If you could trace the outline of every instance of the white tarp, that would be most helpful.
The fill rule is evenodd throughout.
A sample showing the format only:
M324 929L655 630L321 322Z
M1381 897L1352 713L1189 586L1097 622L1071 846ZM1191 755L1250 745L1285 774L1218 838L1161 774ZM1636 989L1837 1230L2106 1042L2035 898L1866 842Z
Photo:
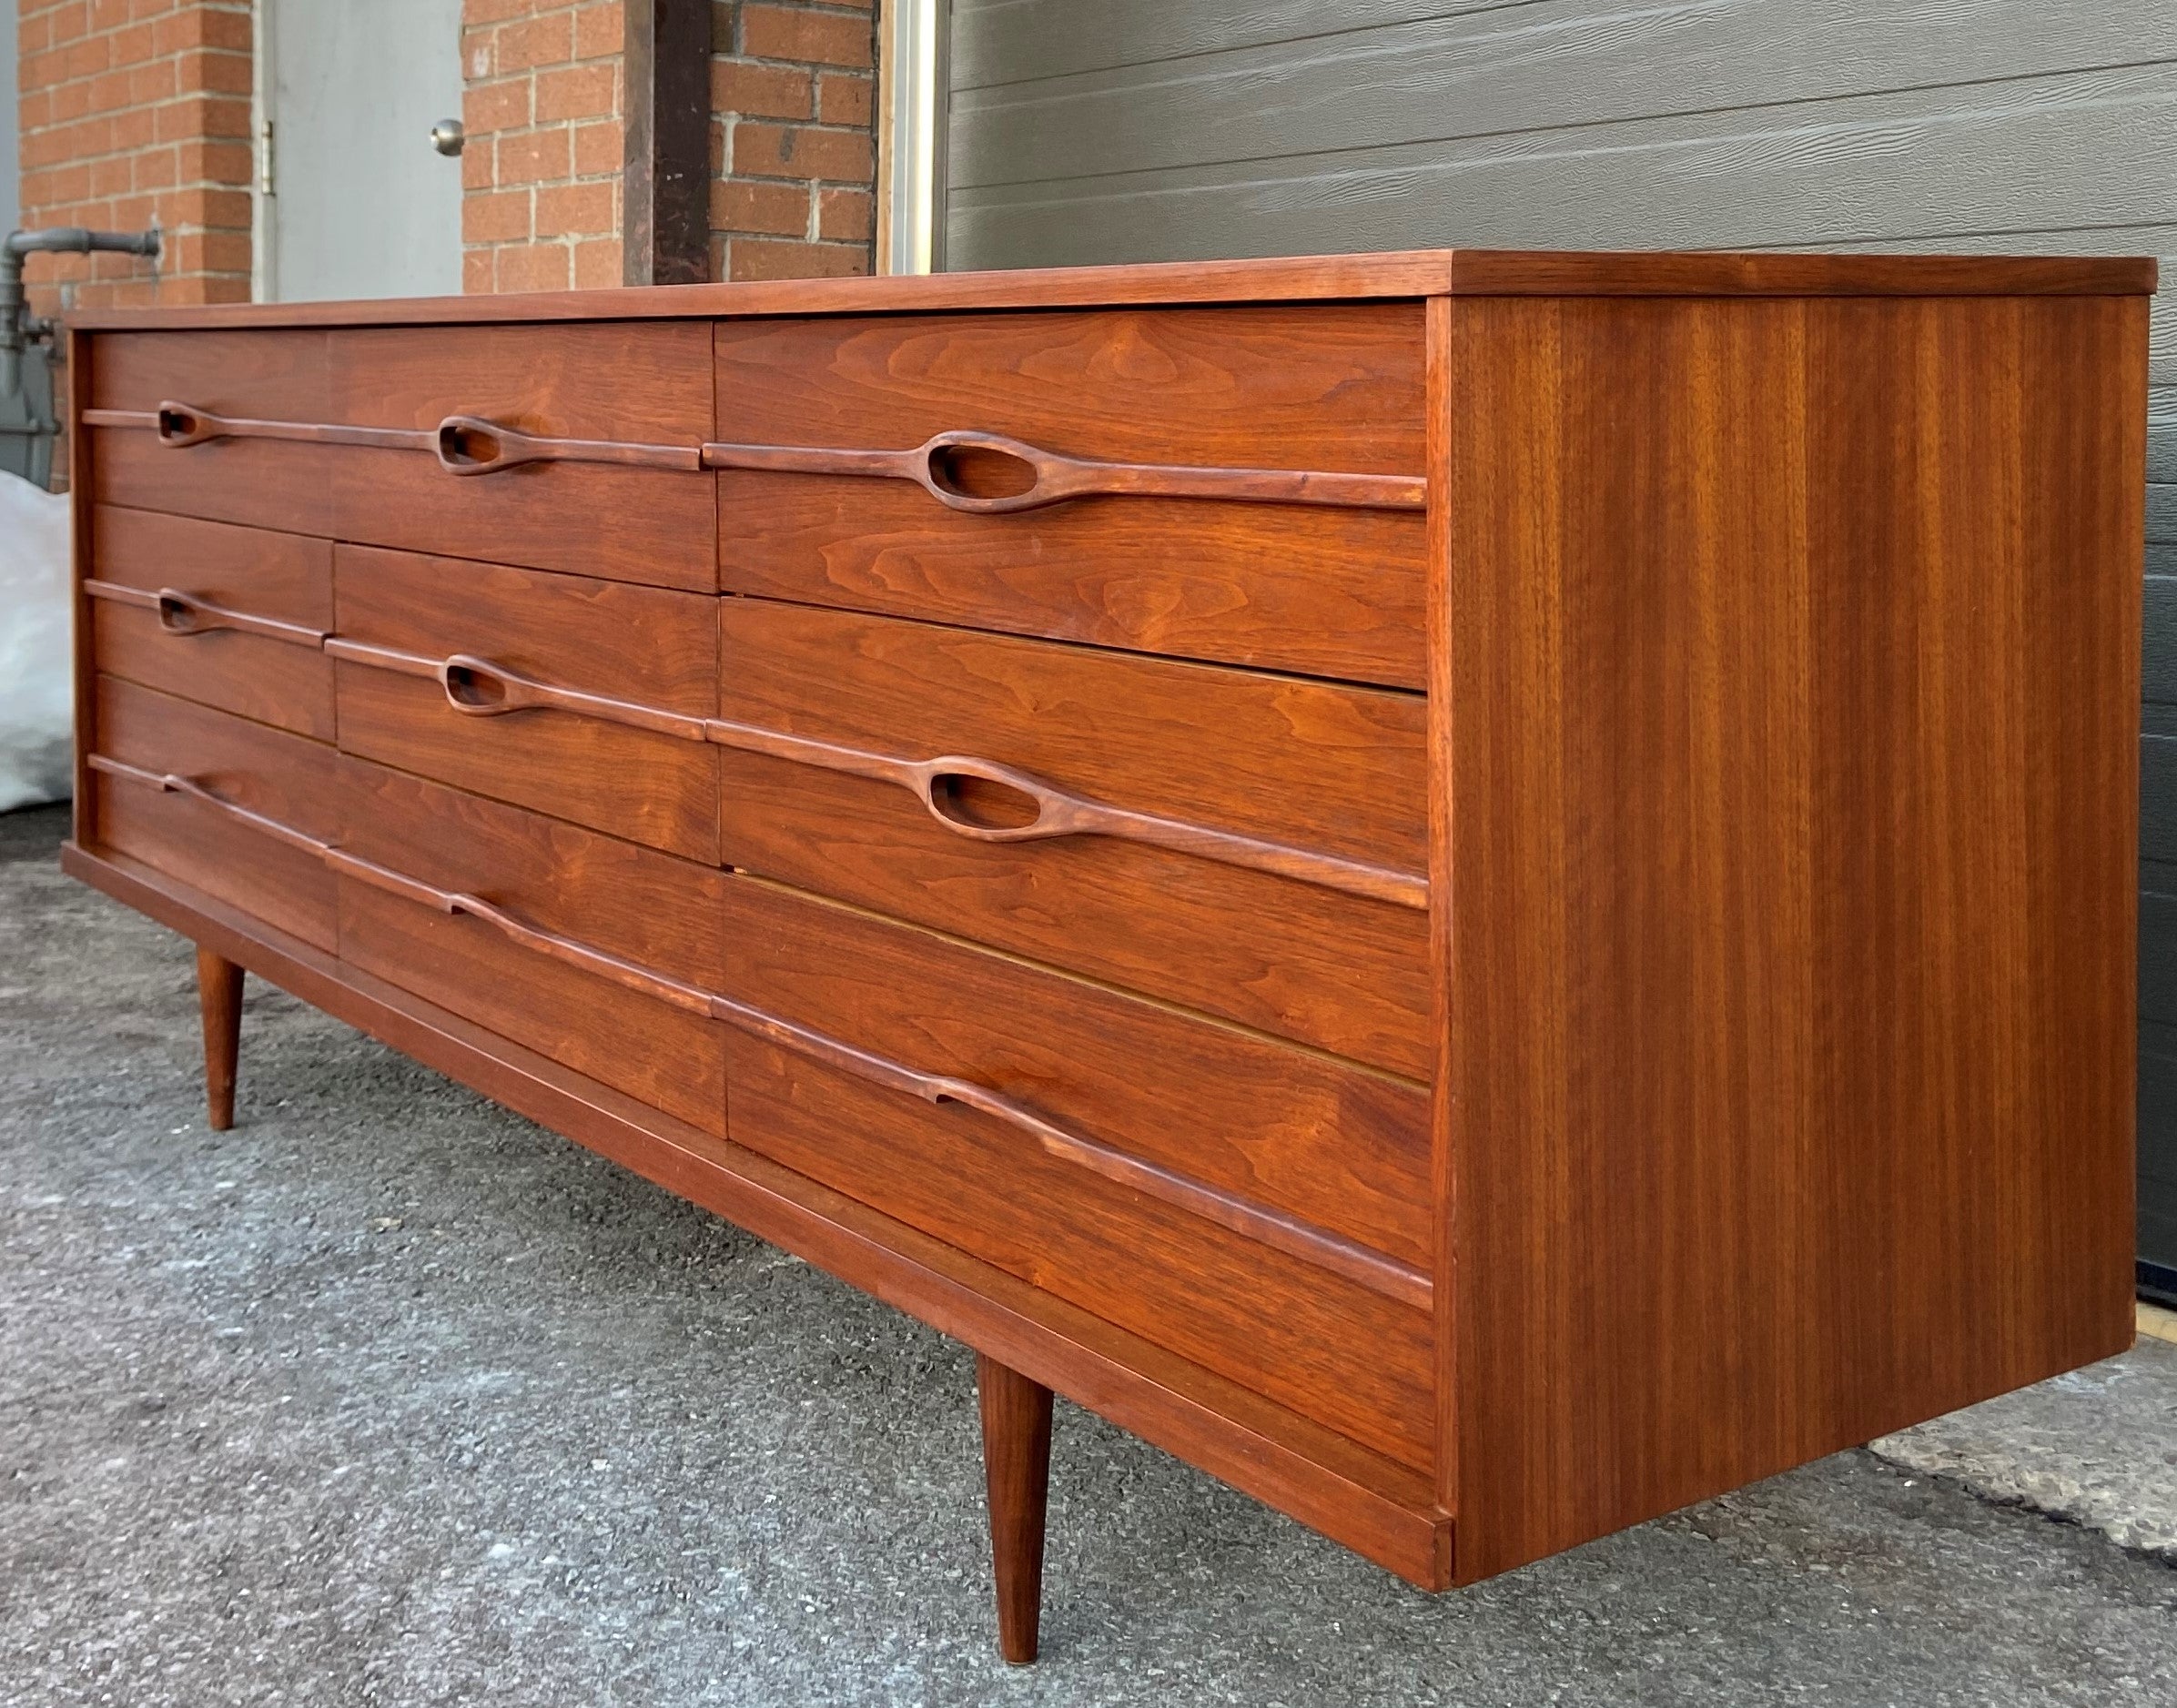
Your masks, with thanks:
M68 798L72 785L71 735L72 710L69 586L69 498L44 491L15 475L0 472L0 811Z

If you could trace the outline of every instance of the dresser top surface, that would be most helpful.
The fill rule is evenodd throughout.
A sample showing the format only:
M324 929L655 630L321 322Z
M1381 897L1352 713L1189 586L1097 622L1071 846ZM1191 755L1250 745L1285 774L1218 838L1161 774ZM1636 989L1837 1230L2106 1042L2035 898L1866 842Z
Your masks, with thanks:
M70 324L89 330L494 323L642 318L681 318L1413 298L1434 296L1777 296L2146 295L2156 288L2156 262L2146 258L1987 257L1439 249L1386 253L844 278L786 280L425 298L109 308L73 312Z

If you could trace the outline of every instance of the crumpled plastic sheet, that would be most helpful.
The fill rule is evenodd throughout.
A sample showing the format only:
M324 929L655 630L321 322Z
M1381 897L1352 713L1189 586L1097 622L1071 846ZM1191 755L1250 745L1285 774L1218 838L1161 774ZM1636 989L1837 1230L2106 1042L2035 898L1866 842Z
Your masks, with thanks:
M72 704L69 574L70 500L66 495L48 493L13 474L0 473L0 811L67 799L72 790Z

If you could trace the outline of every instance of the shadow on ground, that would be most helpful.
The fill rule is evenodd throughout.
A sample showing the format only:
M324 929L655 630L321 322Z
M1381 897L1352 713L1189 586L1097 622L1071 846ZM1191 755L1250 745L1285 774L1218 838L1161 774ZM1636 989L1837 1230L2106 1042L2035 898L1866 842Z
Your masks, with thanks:
M1085 1413L1060 1406L1043 1663L1016 1673L993 1653L968 1355L902 1317L253 982L247 1009L238 1128L214 1136L202 1122L190 952L182 941L58 875L58 812L0 816L0 1703L1480 1703L2167 1704L2177 1698L2177 1572L2101 1537L1852 1453L1457 1594L1430 1598Z

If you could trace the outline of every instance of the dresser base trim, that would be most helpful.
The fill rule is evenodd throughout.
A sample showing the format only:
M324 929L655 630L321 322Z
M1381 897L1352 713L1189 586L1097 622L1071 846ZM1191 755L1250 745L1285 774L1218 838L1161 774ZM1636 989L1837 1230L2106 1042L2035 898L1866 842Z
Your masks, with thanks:
M116 852L69 842L62 848L62 870L372 1037L795 1255L1239 1489L1423 1589L1443 1590L1453 1582L1453 1519L1433 1504L1429 1479L1032 1288L1016 1278L753 1153L677 1121L347 965Z

